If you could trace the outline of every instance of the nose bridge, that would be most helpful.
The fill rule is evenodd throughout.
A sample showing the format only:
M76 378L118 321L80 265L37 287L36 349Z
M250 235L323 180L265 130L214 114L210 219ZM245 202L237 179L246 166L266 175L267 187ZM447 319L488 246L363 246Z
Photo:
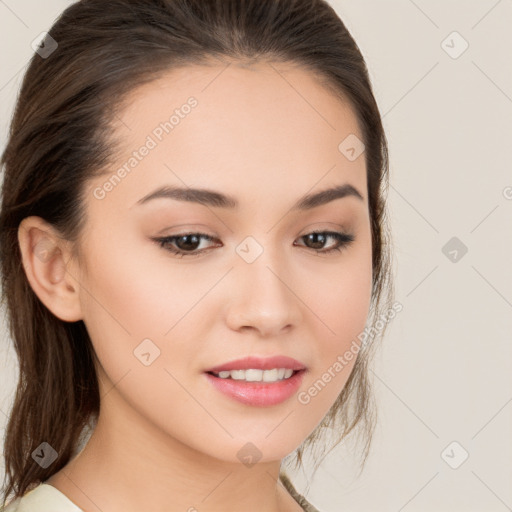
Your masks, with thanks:
M293 283L289 282L292 278L282 248L271 246L270 241L272 237L266 237L266 245L252 237L247 237L236 248L239 258L235 267L233 275L235 291L228 314L228 320L232 328L252 327L266 334L277 333L286 327L297 323L300 318L300 309L297 298L292 291Z

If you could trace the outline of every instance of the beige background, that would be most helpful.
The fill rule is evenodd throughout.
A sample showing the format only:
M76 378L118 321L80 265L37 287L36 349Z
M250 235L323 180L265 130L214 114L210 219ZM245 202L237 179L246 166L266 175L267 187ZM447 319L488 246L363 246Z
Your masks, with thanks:
M363 475L355 480L356 464L348 442L330 454L312 479L310 470L295 474L298 489L305 492L309 481L308 497L322 512L337 511L415 512L470 511L500 512L512 509L512 275L511 266L512 232L512 66L511 0L335 0L331 2L359 44L368 65L388 135L391 158L391 182L389 200L395 243L396 298L404 308L391 323L373 370L380 417L372 452ZM56 17L70 2L59 0L0 0L0 43L2 47L0 77L0 141L3 150L9 120L25 66L32 53L30 42L50 26ZM16 362L2 319L0 351L0 427L3 431L17 376ZM467 253L453 262L453 247L443 248L453 236L467 247ZM470 457L455 470L446 463L457 464L465 451ZM466 51L454 59L466 40L469 45Z

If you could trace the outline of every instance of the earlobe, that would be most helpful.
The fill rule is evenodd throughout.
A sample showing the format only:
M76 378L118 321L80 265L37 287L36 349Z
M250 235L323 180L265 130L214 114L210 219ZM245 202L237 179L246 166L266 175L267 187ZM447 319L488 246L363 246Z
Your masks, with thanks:
M58 234L54 228L40 217L33 216L24 218L18 229L18 241L22 257L22 263L31 288L41 301L52 313L63 321L72 322L82 319L81 307L79 297L79 286L67 268L69 256L65 242Z

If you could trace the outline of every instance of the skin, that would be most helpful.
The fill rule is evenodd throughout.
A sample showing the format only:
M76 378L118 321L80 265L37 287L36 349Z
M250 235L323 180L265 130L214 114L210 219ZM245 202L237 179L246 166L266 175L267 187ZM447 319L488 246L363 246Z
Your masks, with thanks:
M91 182L86 198L87 224L80 240L82 262L71 258L71 245L39 217L26 217L19 227L19 242L29 283L49 310L64 321L84 320L98 358L101 410L97 426L83 451L47 481L86 511L202 511L289 511L302 510L277 480L282 458L294 451L321 421L345 385L354 364L355 358L306 405L297 400L298 393L309 388L350 346L365 326L371 299L371 238L364 156L350 162L337 147L351 133L363 139L351 107L324 88L309 72L292 65L260 63L249 66L231 65L195 66L173 71L133 91L116 121L117 163ZM265 407L243 405L220 393L206 381L204 370L246 355L286 354L308 366L299 392L281 404ZM92 192L122 166L158 124L167 118L192 95L199 103L123 180L100 201ZM209 188L235 197L241 205L233 210L162 198L138 206L136 201L163 184ZM217 241L202 240L196 252L211 247L199 256L178 258L151 238L190 232L211 234ZM364 200L349 195L305 212L290 212L291 206L303 195L346 183L355 186ZM335 247L336 240L329 237L317 246L302 237L316 229L351 232L356 240L339 252L318 255L314 250ZM261 245L263 253L250 265L234 250L249 235ZM147 367L132 353L146 337L159 347L160 355ZM259 449L262 458L249 468L236 454L249 441ZM48 257L38 257L37 246L49 249Z

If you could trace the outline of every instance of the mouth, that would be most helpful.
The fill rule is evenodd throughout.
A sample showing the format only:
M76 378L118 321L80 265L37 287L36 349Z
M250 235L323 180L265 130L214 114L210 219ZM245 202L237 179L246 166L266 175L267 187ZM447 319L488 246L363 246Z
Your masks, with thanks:
M229 398L245 405L263 407L274 406L289 400L298 390L301 386L306 369L295 370L282 368L278 368L264 371L260 369L237 370L216 372L208 371L204 373L209 383L218 391Z

